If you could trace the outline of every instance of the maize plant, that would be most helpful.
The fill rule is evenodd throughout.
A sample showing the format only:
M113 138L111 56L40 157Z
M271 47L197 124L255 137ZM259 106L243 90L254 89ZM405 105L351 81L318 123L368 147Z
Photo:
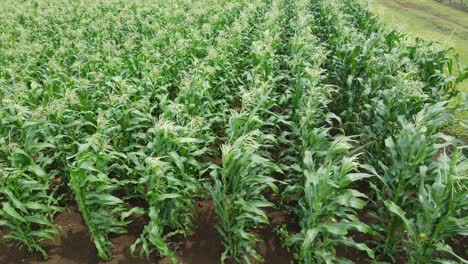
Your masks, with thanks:
M342 156L347 154L351 146L347 138L338 138L331 142L327 142L327 132L311 136L319 147L313 145L304 152L303 171L303 179L299 180L300 184L291 185L287 190L293 200L297 199L299 208L295 211L300 220L301 232L290 237L287 243L299 248L296 258L306 263L331 263L345 260L335 255L335 246L342 245L366 251L370 258L374 258L374 252L365 244L356 242L347 234L351 231L355 231L367 233L372 233L372 229L366 224L359 221L356 211L364 208L366 195L348 186L355 181L371 177L371 174L357 172L361 169L356 156L348 157ZM325 150L319 149L322 145Z
M366 124L372 125L374 118L379 118L381 109L384 110L382 103L386 101L388 97L399 97L395 102L386 103L386 107L391 107L393 116L403 115L410 117L416 114L424 107L424 103L433 103L435 98L442 100L448 96L453 97L457 94L456 86L464 78L454 78L452 70L444 75L444 68L453 63L445 51L438 52L433 61L426 63L433 63L429 66L419 65L418 57L423 60L428 57L417 52L432 52L427 44L422 43L411 44L405 39L406 35L393 31L388 32L376 23L376 28L367 30L371 31L367 36L359 33L364 29L347 22L349 18L362 17L346 13L360 7L360 2L351 0L344 3L330 2L322 2L317 11L317 22L316 32L331 45L331 52L329 57L330 75L340 88L340 92L334 103L336 111L352 126L346 128L362 132L362 128L367 129ZM343 21L334 27L327 27L332 19ZM395 126L398 121L394 117L390 122ZM376 135L381 140L390 135ZM366 130L374 136L377 132ZM370 21L376 19L371 16ZM392 127L388 125L382 127Z
M364 8L356 1L346 1L339 3L331 1L319 3L314 9L319 26L314 31L330 45L331 50L329 59L330 75L338 87L340 95L333 103L331 108L348 124L347 131L366 132L364 140L368 141L366 159L383 175L374 187L377 201L387 200L383 196L388 195L394 199L393 205L399 206L403 211L413 211L417 203L418 192L416 175L422 166L427 166L443 144L435 144L438 140L446 138L436 134L450 117L453 110L449 108L447 102L436 102L457 95L456 86L464 77L463 73L458 77L451 76L453 63L444 50L439 51L422 41L418 41L414 44L407 42L404 35L394 31L388 32L376 23L368 27L361 19L371 21L376 19L371 14L363 12L368 16L356 16L353 11ZM386 235L386 241L383 250L387 256L393 256L396 251L402 251L396 231L401 225L401 219L384 207L385 212L380 217L386 223L384 227L375 227ZM332 18L343 22L335 27L330 27ZM409 119L414 119L415 125L405 120ZM431 60L425 61L429 52ZM366 32L365 36L361 35L361 30ZM450 68L445 74L444 67Z
M430 134L431 128L435 128L444 121L443 115L446 110L440 107L434 106L431 110L419 113L418 118L414 124L403 119L400 120L401 133L394 137L390 137L385 140L386 153L384 161L379 162L382 173L380 179L383 186L380 190L372 184L377 196L377 202L383 201L387 204L391 204L398 207L399 210L410 211L418 206L418 199L422 194L420 185L423 183L429 183L435 179L423 174L434 162L433 157L438 154L441 149L454 143L452 139L442 134ZM400 242L401 237L397 235L397 230L402 223L400 218L389 211L385 211L378 217L383 222L381 227L387 235L384 247L385 252L389 255L393 255Z
M76 157L76 161L71 164L69 188L73 191L77 205L88 228L92 239L97 250L100 258L107 260L111 259L112 255L109 237L110 233L126 233L124 217L128 210L122 200L111 194L120 187L118 180L108 177L112 172L113 166L118 166L119 160L123 158L120 153L115 153L107 143L105 137L99 134L95 134L79 147L80 151Z
M54 215L62 210L58 205L58 198L48 193L50 187L47 182L42 179L43 175L36 175L33 170L0 167L0 199L2 206L0 209L0 226L7 228L10 232L3 237L19 242L19 248L25 248L30 252L40 252L46 259L48 255L44 248L44 243L48 240L54 240L59 231L55 224L52 222Z
M0 149L0 155L4 157L8 157L9 161L4 163L0 163L0 201L2 204L0 211L0 225L8 229L9 233L4 238L16 241L20 248L24 248L29 252L40 252L44 258L49 257L44 247L48 240L54 240L59 231L53 221L53 217L63 209L58 206L60 198L55 192L57 189L50 184L51 177L43 170L52 162L53 158L48 157L47 152L52 150L56 147L49 143L40 143L30 142L26 149L22 149L20 145L10 142Z
M217 229L222 236L225 249L221 258L222 264L227 259L232 259L237 262L251 263L250 257L259 260L264 259L253 249L253 243L258 242L259 238L246 230L262 224L268 224L268 218L262 208L274 206L262 196L262 191L267 188L277 191L274 181L269 174L280 169L271 161L269 153L261 149L274 142L274 136L263 132L267 124L262 117L267 115L274 102L270 97L273 92L269 83L273 81L271 74L275 72L274 64L268 62L275 60L275 41L279 33L273 24L282 18L279 8L279 1L273 1L271 9L264 19L264 25L267 30L260 34L260 38L252 43L251 60L251 83L248 89L241 91L241 112L232 111L226 130L229 142L222 147L222 168L213 171L212 175L214 182L214 186L206 185L211 194L219 222Z
M221 260L224 264L226 259L232 259L237 262L251 263L250 256L258 260L262 260L262 256L257 253L251 244L260 240L257 236L249 232L249 229L253 228L261 224L268 224L268 219L262 208L274 206L263 197L262 191L270 187L273 191L277 190L273 179L268 174L279 169L271 161L263 157L258 153L262 145L262 140L269 140L262 135L258 135L260 131L252 131L251 133L238 138L230 145L223 145L222 150L222 167L212 172L214 182L214 186L207 186L213 200L216 212L219 219L219 223L216 228L222 237L225 248Z
M148 255L153 251L148 248L150 243L154 245L162 255L169 256L173 262L177 262L177 260L165 242L166 239L178 233L187 234L187 228L190 224L190 218L189 209L193 208L193 202L192 198L198 187L194 177L201 171L201 165L198 161L200 156L205 152L205 147L199 150L193 149L194 143L200 143L202 138L209 141L204 143L206 146L210 142L213 120L209 120L208 125L202 123L211 113L206 111L216 106L219 110L220 105L214 104L205 108L201 104L205 100L211 101L215 95L210 95L215 91L207 90L198 92L198 87L190 83L184 83L179 94L173 101L165 100L162 105L163 116L153 129L148 130L154 135L152 141L148 146L151 151L150 155L155 154L168 160L161 165L153 165L154 158L150 159L153 168L145 173L153 174L146 177L144 182L139 182L142 186L146 185L148 190L147 197L150 206L149 210L150 224L146 226L142 235L132 248L135 252L137 244L141 244L141 253ZM257 19L257 6L253 5L241 17L238 24L229 30L227 34L232 40L227 42L223 34L218 37L219 49L225 49L235 55L237 51L232 49L234 41L239 38L238 42L243 41L241 32L248 24L250 19ZM193 77L209 80L209 78L224 78L216 75L204 67L212 67L223 60L209 55L191 73ZM162 234L166 226L174 230L168 234ZM226 104L228 98L219 98L218 101L222 104ZM165 220L161 220L161 215L166 215ZM205 81L200 88L205 89ZM156 186L161 190L153 191ZM177 124L186 125L188 129Z
M417 210L406 213L401 207L391 201L385 201L385 205L398 219L402 221L403 228L407 234L404 240L404 245L409 256L409 263L457 263L443 256L449 255L460 263L467 263L468 260L464 259L456 254L446 240L451 236L467 234L468 220L466 216L466 199L468 194L467 183L467 166L466 161L461 156L461 150L457 149L450 158L445 151L441 156L428 167L422 167L420 170L421 178L420 182L416 184L418 195L416 202L417 206Z
M160 255L168 256L173 263L179 263L166 242L168 238L180 233L184 234L191 222L191 216L188 211L193 208L192 194L197 185L178 177L179 170L170 163L157 158L147 158L147 176L140 180L141 184L145 184L147 186L145 190L149 205L148 214L150 221L145 227L142 234L132 247L132 251L136 251L136 246L141 245L141 253L148 256L155 250L150 248L154 246L158 251ZM170 227L175 230L166 234L164 233L165 227Z
M141 243L140 253L149 256L154 250L152 244L161 255L170 257L173 262L178 262L166 242L167 239L177 234L187 235L191 221L190 211L194 208L193 196L198 190L197 173L201 172L201 165L197 159L204 153L204 149L197 150L197 139L188 137L192 131L176 125L169 121L161 119L148 131L154 140L146 146L151 153L144 161L144 177L140 178L136 187L142 193L149 206L146 212L150 219L139 239L135 243L132 247L132 252L137 251L137 247ZM138 160L146 156L140 155L134 159L139 166ZM171 233L163 234L166 228L171 228ZM154 158L153 155L161 155Z
M297 5L298 19L297 23L300 30L296 33L291 50L292 56L296 59L290 64L295 76L291 81L292 86L293 124L291 130L296 133L297 141L302 142L299 148L302 158L302 166L290 172L287 180L288 184L283 193L285 200L296 205L292 209L299 221L301 231L287 238L287 244L298 250L295 255L296 259L304 263L329 263L347 261L335 255L335 247L339 245L354 247L360 250L366 251L370 258L374 258L374 252L365 244L355 242L348 234L351 230L367 233L373 233L372 229L367 225L359 221L356 211L364 208L366 195L348 186L355 181L371 177L371 174L360 172L366 167L357 163L357 156L350 154L352 139L342 136L329 136L329 129L319 126L324 122L332 124L334 119L340 119L332 114L327 114L327 106L331 101L326 90L321 83L324 79L321 67L325 57L310 30L313 25L313 18L305 15L303 10L308 8L308 3L301 2Z
M202 119L209 124L201 130L210 130L205 132L211 133L213 128L218 122L222 122L226 120L227 109L234 100L236 93L233 89L225 89L229 87L243 84L241 79L233 77L242 74L242 70L249 66L244 60L245 53L247 48L252 41L252 33L246 34L244 32L250 30L249 26L258 22L261 17L261 12L268 7L267 3L258 2L247 5L237 21L229 28L222 32L216 37L214 46L209 47L208 54L203 60L199 61L190 73L184 78L177 97L173 101L168 103L164 113L169 117L176 120L180 125L188 125L194 123L193 121Z

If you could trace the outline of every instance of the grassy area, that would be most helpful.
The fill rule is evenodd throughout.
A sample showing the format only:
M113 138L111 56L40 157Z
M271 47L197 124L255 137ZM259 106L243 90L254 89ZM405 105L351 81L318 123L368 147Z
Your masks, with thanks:
M369 0L372 8L376 11L389 26L396 27L402 31L408 33L413 36L417 36L433 40L447 47L454 47L460 57L461 61L464 66L468 65L468 12L464 11L443 3L433 0ZM460 126L456 126L450 129L452 133L468 138L468 132ZM456 113L457 118L468 120L468 111ZM468 80L460 85L460 89L466 94L468 91Z
M436 1L447 3L454 6L458 8L460 8L464 9L468 11L468 0L438 0Z

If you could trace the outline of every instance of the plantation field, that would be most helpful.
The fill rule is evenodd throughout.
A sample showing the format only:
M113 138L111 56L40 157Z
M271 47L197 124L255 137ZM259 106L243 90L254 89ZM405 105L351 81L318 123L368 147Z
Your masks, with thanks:
M389 1L375 0L370 0L371 7L383 20L389 27L399 28L415 37L420 37L438 42L441 45L454 48L459 55L463 65L468 65L468 26L468 12L456 7L458 5L466 5L468 1L453 1L454 6L447 5L444 1L428 0L393 0ZM463 126L455 125L447 128L448 133L464 138L468 138L468 132ZM464 120L468 120L468 110L456 112L455 117ZM458 86L462 92L468 93L468 80L466 80Z
M467 12L434 0L392 0L388 1L378 0L370 0L371 6L374 11L381 16L384 22L391 26L398 27L403 31L407 32L413 35L436 41L448 47L454 47L459 54L465 66L468 62L468 45L466 45L468 38L468 14ZM468 83L463 87L468 92Z
M468 263L466 236L468 232L468 162L465 142L442 132L454 125L454 115L466 109L461 93L468 77L465 58L442 45L409 36L383 24L378 16L362 0L151 0L42 0L30 1L0 0L0 197L0 263L274 263Z

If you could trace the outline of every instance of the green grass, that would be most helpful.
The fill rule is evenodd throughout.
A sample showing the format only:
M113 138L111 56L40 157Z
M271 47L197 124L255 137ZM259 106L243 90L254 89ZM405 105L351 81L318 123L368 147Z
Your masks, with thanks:
M464 9L468 11L468 0L439 0L437 1L443 2L449 4L458 8Z
M468 12L456 8L449 5L432 0L369 0L372 8L378 13L385 23L392 27L394 27L415 37L421 37L435 41L444 46L453 47L459 55L463 66L468 66ZM452 134L466 138L468 137L468 131L457 124L449 129ZM458 119L468 120L468 112L465 111L456 113ZM468 80L465 80L459 87L463 93L468 93Z

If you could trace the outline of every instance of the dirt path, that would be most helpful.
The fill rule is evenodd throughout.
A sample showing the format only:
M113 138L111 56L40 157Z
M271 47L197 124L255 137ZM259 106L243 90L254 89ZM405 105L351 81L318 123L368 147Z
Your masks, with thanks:
M436 10L428 6L415 3L401 2L403 1L395 0L390 0L392 1L402 8L411 9L426 13L427 14L434 17L434 18L441 19L454 24L466 30L468 30L468 25L465 25L443 13L439 12Z

